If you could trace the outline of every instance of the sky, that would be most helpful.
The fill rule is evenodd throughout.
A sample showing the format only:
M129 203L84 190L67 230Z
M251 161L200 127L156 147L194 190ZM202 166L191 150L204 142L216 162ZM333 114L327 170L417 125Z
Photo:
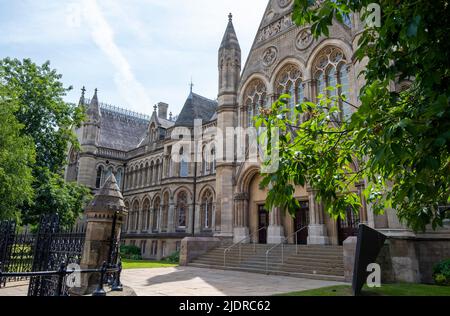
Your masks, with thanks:
M228 14L232 11L234 26L242 48L243 65L249 52L267 4L266 0L76 0L69 1L52 0L0 0L0 57L29 58L40 65L49 59L53 68L63 75L62 81L67 86L73 86L73 90L66 96L66 101L77 103L83 86L87 88L87 97L91 97L96 87L99 91L99 101L150 115L156 102L165 102L169 104L169 109L174 115L178 115L190 91L189 84L192 78L194 92L212 99L217 99L218 73L217 69L218 49L228 22Z

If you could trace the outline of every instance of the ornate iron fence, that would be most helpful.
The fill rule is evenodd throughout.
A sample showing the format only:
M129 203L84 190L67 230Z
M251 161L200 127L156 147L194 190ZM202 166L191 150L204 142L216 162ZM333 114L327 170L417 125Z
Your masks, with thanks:
M23 231L15 225L17 224L13 221L4 221L0 223L0 270L7 272L32 272L33 257L35 242L35 235L29 232L27 227ZM0 279L0 287L5 286L6 282L11 282L25 280L25 277L5 277Z
M68 271L67 267L73 264L80 265L84 248L86 225L78 225L68 230L61 228L58 215L48 215L42 217L36 234L31 234L27 229L23 231L17 227L15 222L11 221L0 222L0 287L5 286L7 282L29 279L28 296L45 296L68 295L69 290L66 286L66 282L62 282L60 278L64 279L74 271ZM113 288L120 288L117 284L117 275L120 264L120 257L119 252L120 240L115 238L116 232L117 213L112 223L113 227L111 237L109 258L102 269L95 270L80 273L99 273L104 270L101 279L103 283L108 284Z

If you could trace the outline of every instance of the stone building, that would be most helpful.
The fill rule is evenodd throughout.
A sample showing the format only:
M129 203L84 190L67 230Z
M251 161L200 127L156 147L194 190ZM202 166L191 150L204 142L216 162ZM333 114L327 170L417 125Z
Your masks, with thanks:
M79 103L88 106L88 119L78 133L82 147L81 153L71 152L66 180L77 181L95 190L100 187L110 173L114 173L122 189L129 212L125 233L126 243L141 247L144 257L159 259L179 250L181 240L187 236L217 237L235 243L246 237L256 242L274 244L282 242L286 236L292 236L289 241L294 243L295 232L304 226L309 228L298 233L298 243L313 245L342 245L345 240L355 234L359 223L365 223L390 235L408 238L439 238L449 241L449 229L417 236L398 221L395 210L387 210L385 215L375 216L369 206L364 204L358 216L349 211L347 219L333 220L315 198L315 192L307 187L297 187L295 194L301 205L295 219L275 209L268 212L264 208L267 192L260 189L260 164L255 162L225 161L217 156L214 138L216 128L223 131L228 127L248 127L253 125L252 118L260 108L271 104L282 92L294 95L290 107L303 100L314 100L328 86L342 85L338 92L345 94L351 103L358 105L358 93L364 81L357 76L365 66L356 61L353 55L363 26L357 14L353 15L344 23L334 22L328 37L313 39L309 28L295 26L291 19L293 0L270 0L246 62L242 65L240 45L230 16L218 55L218 101L213 101L191 92L179 116L175 119L168 115L168 105L160 102L149 117L98 103L97 92L89 102L83 95ZM173 161L174 145L181 138L173 132L182 128L191 132L196 128L194 122L197 118L202 120L201 130L209 136L188 151L191 156L200 152L202 160L196 164L184 158L177 162ZM353 108L341 103L342 117L350 116ZM362 181L354 190L361 195L365 185ZM180 156L185 157L184 148L177 148ZM403 82L399 84L392 89L401 89Z

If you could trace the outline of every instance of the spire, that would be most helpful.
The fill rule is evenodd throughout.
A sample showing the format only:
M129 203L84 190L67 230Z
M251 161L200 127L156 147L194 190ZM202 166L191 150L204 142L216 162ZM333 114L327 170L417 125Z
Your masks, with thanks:
M100 106L99 107L98 96L98 91L99 90L95 89L95 92L88 109L87 112L87 116L88 114L89 118L94 120L95 121L99 121L101 117Z
M228 17L229 21L221 44L220 49L229 49L234 48L240 51L240 47L238 39L234 28L233 21L233 15L230 13Z
M86 90L84 85L81 90L82 92L79 103L79 106L84 106L85 104L85 94Z
M190 87L190 93L192 96L194 84L193 83L192 77L191 76L191 81L189 85Z

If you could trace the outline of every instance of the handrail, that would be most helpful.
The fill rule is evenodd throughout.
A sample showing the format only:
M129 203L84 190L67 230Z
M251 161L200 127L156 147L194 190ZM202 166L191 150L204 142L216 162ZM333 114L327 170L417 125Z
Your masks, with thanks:
M266 251L266 274L268 274L269 264L269 254L275 249L281 246L282 248L282 264L284 264L284 246L285 242L289 240L290 237L295 236L296 254L298 254L298 233L308 228L308 226L304 226L298 230L287 237L285 237L284 236L283 241Z
M262 227L252 234L246 237L240 241L236 243L224 250L224 267L226 267L226 256L229 251L238 246L240 246L239 249L239 262L241 262L241 246L243 242L250 238L250 242L255 235L257 235L263 230L267 229L267 227ZM253 243L254 247L254 252L256 252L256 243Z

